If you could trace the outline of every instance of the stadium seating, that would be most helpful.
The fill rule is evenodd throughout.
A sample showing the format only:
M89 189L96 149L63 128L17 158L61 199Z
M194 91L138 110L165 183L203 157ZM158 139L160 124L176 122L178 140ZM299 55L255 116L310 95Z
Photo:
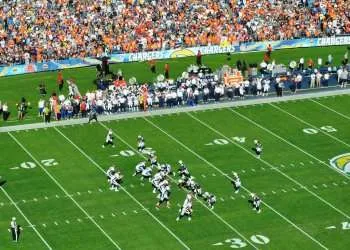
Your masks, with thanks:
M303 37L319 37L350 33L349 9L346 0L329 1L319 0L223 0L219 1L201 0L100 0L75 1L69 0L48 1L44 0L30 1L11 1L1 1L0 12L0 65L18 64L76 57L100 57L106 52L122 53L127 52L150 51L189 46L229 44L245 41L289 39Z

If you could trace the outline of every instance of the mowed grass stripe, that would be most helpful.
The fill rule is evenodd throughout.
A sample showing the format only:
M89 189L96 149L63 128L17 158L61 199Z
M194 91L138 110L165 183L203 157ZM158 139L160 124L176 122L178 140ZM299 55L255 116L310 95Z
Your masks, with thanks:
M321 130L314 125L306 121L298 116L297 116L274 104L271 103L267 104L282 112L305 124L306 125L314 129L319 130L319 132L346 146L349 148L350 148L350 144L342 140L335 136L331 135L331 134L326 132L321 129ZM308 115L310 115L309 113Z
M282 137L265 127L256 122L255 121L240 113L231 108L227 110L229 110L233 113L239 116L249 122L260 128L270 134L284 142L313 159L317 162L318 162L343 176L348 179L350 179L350 176L347 175L341 171L332 167L324 161L311 154L305 150L294 144L286 139Z
M89 219L99 230L114 246L115 248L120 249L121 249L117 242L111 238L107 232L93 219L85 209L81 207L79 203L73 198L72 198L64 187L46 170L43 166L27 149L20 141L13 135L9 132L10 137L30 156L33 160L46 174L62 191L65 195L69 197L72 201Z
M133 201L130 198L125 192L116 192L109 190L109 186L106 176L72 145L53 128L46 130L23 134L22 140L28 143L41 136L40 144L35 144L31 145L34 152L41 152L40 148L47 148L41 153L41 157L51 157L56 159L61 164L55 168L48 169L64 185L67 190L76 195L74 197L90 214L110 235L113 239L117 239L120 246L124 249L139 249L141 245L145 249L180 248L178 242L170 237L166 231L162 231L157 223L155 223L144 210ZM101 134L100 142L94 143L93 139L98 133L93 125L89 126L70 127L63 130L72 137L69 131L76 136L81 130L82 134L78 137L74 137L75 142L86 146L88 144L93 149L94 155L100 148L101 157L104 150L101 146L105 138L105 133ZM166 240L160 242L154 237L149 237L149 232L153 232ZM112 164L113 159L108 157L109 162L103 164L106 168ZM135 240L132 235L144 235ZM60 151L51 145L60 145ZM93 191L83 195L80 191ZM129 192L136 188L130 188L128 184ZM93 196L94 192L99 193ZM96 233L95 228L91 227Z
M96 243L98 242L99 247L111 247L110 242L105 240L104 236L96 232L89 219L84 219L86 223L65 225L58 223L58 225L54 224L55 220L57 222L66 217L83 217L81 211L77 209L70 199L61 199L65 196L55 183L49 180L46 174L33 161L18 145L8 134L0 134L0 142L3 154L1 154L0 161L1 170L3 178L8 182L3 186L13 199L21 208L31 221L41 232L43 236L50 244L53 249L58 249L64 245L69 245L71 249L96 249ZM22 237L21 246L27 246L30 235L28 230L24 230ZM20 166L23 162L32 162L36 166L33 168L24 168L20 167L15 170L10 169L14 166ZM13 206L7 206L0 206L1 215L4 215L8 209L14 210ZM54 198L40 202L40 197L45 197L47 193L47 198L51 197ZM41 230L43 222L48 226L45 230ZM18 219L18 223L25 226L26 222ZM38 198L37 202L33 202L33 198ZM6 228L8 228L8 222L6 218ZM59 195L60 199L55 198L55 195ZM32 246L36 246L34 239ZM40 144L37 139L33 141ZM11 213L9 218L15 215ZM39 152L43 153L42 148ZM81 241L84 236L86 239Z
M152 192L151 184L146 181L144 183L139 181L139 177L132 177L136 165L143 158L139 158L135 152L132 157L129 153L128 157L122 157L121 152L132 151L118 139L116 139L116 148L108 148L102 149L100 146L104 141L107 132L103 126L95 125L84 126L79 128L62 130L71 138L77 142L81 142L80 145L89 155L93 155L102 165L109 166L112 162L117 162L117 167L121 170L125 177L126 183L131 183L136 187L129 189L143 204L147 204L148 208L162 220L168 224L175 232L182 239L194 245L192 248L197 249L203 249L208 248L209 244L228 238L232 237L232 231L228 229L212 217L206 209L200 206L195 205L196 218L190 222L184 221L176 222L175 218L178 214L179 207L184 201L185 195L182 191L177 189L175 185L172 185L171 203L172 205L170 209L162 208L158 211L155 208L156 201L155 196ZM170 245L169 235L163 236L160 234L162 231L158 224L154 223L146 223L146 225L155 224L160 231L147 229L147 233L140 234L140 239L146 238L147 239L152 238L155 242L152 246L157 246L162 243L166 244L168 242ZM135 143L138 133L142 128L135 125L133 120L127 120L129 131L131 123L133 130L137 135L131 139ZM149 231L156 231L155 237L149 237ZM144 220L134 223L138 225L145 223ZM119 156L111 159L110 155L115 155L117 152ZM107 125L114 129L113 123ZM94 135L86 138L86 134ZM90 143L85 143L87 139ZM213 236L216 240L212 241ZM169 248L175 248L170 246Z
M137 200L133 195L128 192L125 188L121 187L122 190L136 203L144 210L164 229L173 237L186 249L190 249L188 245L183 242L175 233L162 222L152 213L142 205L142 203ZM53 128L71 144L94 165L103 173L101 174L105 174L105 170L87 154L70 139L63 133L57 128Z
M52 249L52 248L49 244L44 238L41 234L32 223L28 218L23 212L20 208L14 201L11 197L5 190L4 188L0 186L1 191L2 191L16 209L22 216L29 225L48 249Z
M213 210L207 209L217 218L227 226L234 232L245 240L246 240L247 243L255 249L259 249L249 240L240 232L234 227L220 216L215 212ZM137 149L132 146L127 142L120 136L118 134L114 132L114 135L125 144L132 150L136 152L145 160L147 160L147 158L143 155L137 151ZM107 131L108 129L108 127L104 124L100 122L101 126L103 126ZM175 185L176 183L176 181L171 177L169 177L172 181ZM197 199L201 204L202 205L207 208L199 199Z
M180 145L185 148L194 155L198 158L202 160L204 162L209 166L216 170L221 174L231 180L233 180L213 164L205 159L205 158L198 154L173 136L146 118L144 118L145 120L161 131L170 138ZM292 225L292 226L303 234L308 238L318 245L324 249L329 249L325 246L319 241L306 232L293 222L285 216L271 206L265 202L263 202L269 209L273 211L284 220L288 223ZM253 193L246 188L244 188L248 193Z

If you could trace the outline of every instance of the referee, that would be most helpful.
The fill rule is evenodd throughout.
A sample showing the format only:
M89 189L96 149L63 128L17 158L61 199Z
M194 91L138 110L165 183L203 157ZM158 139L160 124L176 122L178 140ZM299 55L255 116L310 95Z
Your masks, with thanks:
M14 242L18 242L19 240L19 239L21 228L18 224L17 226L16 218L14 217L12 217L12 219L10 223L10 229L12 237L12 239Z

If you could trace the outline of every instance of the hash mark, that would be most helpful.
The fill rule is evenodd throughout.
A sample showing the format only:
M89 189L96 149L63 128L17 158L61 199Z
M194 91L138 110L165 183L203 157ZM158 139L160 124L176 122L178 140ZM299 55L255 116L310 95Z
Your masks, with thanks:
M57 227L58 225L58 224L55 220L54 223Z
M206 178L206 176L204 174L200 175L204 178Z
M127 214L124 210L122 213L123 215L127 215Z
M272 192L271 190L272 194L276 194L276 192L272 190Z
M46 228L46 224L42 224L44 228L45 226Z
M310 164L314 164L314 162L310 160L309 162Z
M102 215L99 216L101 217L99 218L104 219L104 216Z
M93 192L90 190L88 190L88 193L91 194Z
M346 186L348 183L349 182L343 181L343 182Z
M329 187L325 184L322 185L326 188Z
M224 202L225 201L224 198L221 197L220 200Z
M98 188L99 192L103 192L103 191L100 187L99 190Z
M286 193L287 191L283 189L282 188L282 192Z
M297 190L298 189L292 188L292 190L296 192Z
M243 195L240 196L244 199L247 198Z
M302 162L300 162L300 165L304 166L304 163Z
M334 186L338 186L338 184L334 182L332 183Z
M79 218L77 218L78 223L79 222L81 222L83 221Z
M65 220L66 223L69 224L70 224L70 221L69 220Z
M315 185L313 185L313 188L317 189L317 186Z
M263 167L261 167L261 170L265 171L266 169Z
M79 192L76 193L79 195L81 195L81 193Z
M292 167L296 166L292 163L290 163L290 166Z
M55 194L57 195L55 196L57 199L60 198L59 195Z
M216 174L214 173L212 173L212 176L216 176Z
M281 164L280 166L283 168L285 168L285 165Z
M256 172L256 170L255 169L251 169L251 171Z
M47 200L48 200L48 197L47 196L43 197Z
M233 200L234 200L236 199L232 196L229 197Z
M112 217L113 217L117 216L113 213L111 213Z
M138 212L137 210L133 210L133 211L136 215Z

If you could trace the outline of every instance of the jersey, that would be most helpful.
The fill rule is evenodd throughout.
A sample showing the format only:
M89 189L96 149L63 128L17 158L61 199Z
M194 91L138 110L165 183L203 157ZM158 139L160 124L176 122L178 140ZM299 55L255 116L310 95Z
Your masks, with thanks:
M143 162L141 162L137 164L135 168L136 172L138 173L142 173L142 172L146 167L145 163Z
M111 178L115 173L114 167L110 167L107 171L106 174L108 178Z
M142 176L147 177L151 177L152 173L152 171L150 167L146 167L142 172L142 174L141 172Z
M106 142L111 142L113 139L113 133L110 131L109 131L106 137Z

